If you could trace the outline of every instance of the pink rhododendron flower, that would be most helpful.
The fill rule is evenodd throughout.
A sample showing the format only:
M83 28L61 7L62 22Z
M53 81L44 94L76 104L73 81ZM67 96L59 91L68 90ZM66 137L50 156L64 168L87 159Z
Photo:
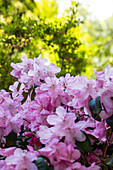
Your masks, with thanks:
M37 135L38 138L39 136L41 143L46 144L50 142L53 138L57 138L57 136L54 128L48 128L48 126L42 125L40 125L39 130L36 135Z
M29 137L33 136L33 133L32 132L26 132L23 134L27 137Z
M17 89L19 82L17 81L15 82L14 83L14 84L9 86L9 90L13 91L12 92L12 97L14 98L18 96L16 95L21 95L25 86L24 84L21 84L19 90L17 90Z
M95 163L100 161L100 159L92 153L91 152L90 156L87 157L87 161L90 165L95 162ZM98 151L97 148L94 152L99 156L102 156L103 154L102 150L99 149Z
M40 84L40 78L41 80L45 80L45 78L49 76L50 77L54 77L55 75L53 74L60 72L60 68L57 67L53 64L49 65L51 66L47 66L44 64L48 61L46 59L42 59L42 55L41 54L38 58L34 58L34 61L33 59L29 59L25 56L24 56L21 58L22 62L20 63L14 64L13 62L11 65L14 69L12 70L11 75L13 75L13 76L18 78L18 80L20 83L24 83L26 87L25 88L25 89L29 89L33 86L35 85L33 84Z
M45 79L45 83L41 85L40 89L43 91L48 91L48 94L52 97L53 97L58 94L58 91L61 91L63 87L61 85L60 87L59 79L55 77L52 78L48 77Z
M64 160L69 162L73 162L81 157L79 156L81 155L79 150L75 149L74 149L72 145L67 145L66 147L66 144L62 142L59 142L57 146L56 155L57 153L57 160Z
M95 163L92 163L90 167L86 168L86 170L100 170L100 168L97 164L96 166Z
M40 154L38 151L34 150L32 146L27 146L27 150L28 148L29 152L34 153L37 157L41 155Z
M8 156L13 155L16 148L17 147L9 147L11 148L6 148L4 149L0 148L0 155L4 156Z
M21 149L17 148L14 152L14 154L7 157L5 160L7 166L13 165L16 170L21 170L25 169L29 170L33 169L31 170L37 170L37 168L35 164L33 163L32 162L37 159L36 155L30 152L22 151Z
M108 90L104 91L101 95L101 101L103 104L105 111L108 116L106 118L110 117L113 113L113 91Z
M66 164L67 161L67 165L69 163L71 163L80 158L80 154L81 155L79 150L75 149L74 148L71 144L67 145L66 144L62 142L58 142L58 140L57 139L53 139L50 143L50 144L43 148L39 150L40 154L44 155L48 157L49 157L50 160L53 165L57 165L61 163L62 163L63 160Z
M54 157L56 160L55 152L56 154L57 147L59 140L58 139L54 139L50 141L48 145L47 145L43 148L39 149L39 153L42 155L44 155L48 157L49 157L50 160L53 165L54 161ZM55 162L56 162L56 161L55 160Z
M76 170L74 169L79 170L86 170L86 167L82 165L78 162L77 162L73 164L69 167L65 169L68 170Z
M66 125L69 126L71 125L69 124L73 125L74 123L74 119L75 121L76 117L74 113L67 113L65 109L63 107L59 106L56 110L56 115L49 115L47 118L47 122L51 125L58 125L58 123L62 123L62 122L66 121Z
M12 130L16 133L20 132L20 126L21 126L23 122L21 116L18 112L19 110L20 112L21 106L21 102L20 104L21 98L20 96L20 98L18 97L13 99L11 98L9 93L4 91L5 90L1 90L0 93L0 97L1 101L0 108L0 136L2 139L2 136L7 136Z
M101 122L96 122L96 127L92 133L92 135L93 135L101 141L106 141L106 132L107 134L105 126L105 120L101 120Z
M31 138L29 142L30 147L31 146L35 146L34 145L38 147L36 148L40 148L41 147L41 143L37 137L35 136Z
M73 138L79 141L84 141L85 139L85 135L80 131L82 128L81 124L82 125L85 123L81 121L79 124L79 122L77 123L74 122L76 118L76 115L74 113L70 113L66 112L66 111L63 107L59 106L56 110L56 115L49 115L47 118L47 122L51 125L55 125L54 127L56 130L55 131L58 136L66 136L67 142L69 139L70 143L72 139L73 142L73 139L72 138ZM72 135L72 137L70 136Z
M90 167L86 167L82 165L78 162L77 162L73 164L69 167L64 170L100 170L100 168L97 164L96 166L94 162Z
M70 102L69 100L68 105L73 107L77 109L84 108L85 113L90 115L89 106L89 102L91 98L95 98L97 97L96 86L96 81L92 79L90 80L87 79L87 77L82 75L81 77L77 76L75 78L73 82L68 85L67 90L68 93L73 96L72 102L71 100Z

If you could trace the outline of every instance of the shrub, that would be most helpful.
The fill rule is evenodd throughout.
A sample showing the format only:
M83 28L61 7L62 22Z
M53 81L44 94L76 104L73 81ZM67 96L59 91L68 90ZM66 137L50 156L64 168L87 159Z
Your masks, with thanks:
M22 63L13 63L10 65L14 68L10 74L18 79L14 84L9 87L10 93L3 90L0 91L0 140L1 138L0 149L0 165L1 169L15 169L20 170L24 169L31 170L40 169L49 170L53 169L58 170L64 169L69 170L79 169L90 170L99 170L100 168L107 169L112 169L113 163L112 151L113 145L113 103L113 68L107 67L105 71L95 72L95 79L87 79L87 77L83 75L72 76L68 73L65 77L62 76L58 78L54 75L60 72L60 69L53 64L49 66L45 65L47 59L42 59L41 55L37 58L29 59L25 56L21 57Z

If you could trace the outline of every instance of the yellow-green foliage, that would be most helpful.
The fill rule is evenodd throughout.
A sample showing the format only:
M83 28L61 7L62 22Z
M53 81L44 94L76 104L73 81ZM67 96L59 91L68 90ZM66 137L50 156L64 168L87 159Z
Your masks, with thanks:
M0 23L1 27L0 30L2 33L0 36L0 43L1 47L0 52L0 72L1 76L0 83L0 88L7 89L9 85L13 83L14 79L10 76L11 66L10 67L11 62L20 62L20 58L22 55L26 55L30 58L38 57L41 52L44 58L49 58L49 63L53 62L62 69L61 73L57 76L65 75L67 71L73 75L74 75L83 73L86 69L87 64L89 64L89 60L87 63L87 49L84 43L81 43L80 36L80 30L79 25L81 24L81 20L77 16L78 3L74 3L70 9L64 14L62 18L58 18L56 17L58 10L58 5L56 0L42 0L38 2L31 0L6 0L4 1L0 0L0 19L1 17Z

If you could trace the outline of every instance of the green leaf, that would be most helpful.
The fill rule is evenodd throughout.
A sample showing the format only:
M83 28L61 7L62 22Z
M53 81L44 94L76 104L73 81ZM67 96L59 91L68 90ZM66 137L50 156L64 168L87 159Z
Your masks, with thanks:
M12 131L13 132L10 132L8 136L6 138L6 143L7 147L15 146L17 138L17 134Z
M106 131L106 138L108 141L112 133L112 129L110 128L109 127Z
M89 138L99 143L101 141L98 139L94 136L90 134L88 134Z
M38 170L51 170L51 168L50 168L42 157L38 157L36 161L34 161L35 165L37 166Z
M31 96L31 101L33 101L35 96L36 96L35 89L33 89Z
M28 95L28 93L24 92L23 92L22 94L24 98L21 102L22 105L27 99Z
M19 91L21 85L20 81L17 87L17 91Z
M102 109L100 100L100 96L99 96L95 99L90 100L89 104L89 108L92 114L99 114L100 113Z
M86 140L82 142L76 141L75 144L76 144L78 149L82 152L91 152L91 144L89 136L84 132L82 131L85 135L86 136Z
M105 166L107 165L102 165L100 170L110 170L109 167Z
M34 87L35 88L39 87L39 85L35 84Z
M96 120L101 122L101 118L100 118L99 114L96 114L91 116Z
M65 136L63 136L60 140L59 138L59 142L64 142L65 138Z
M113 114L112 116L106 119L107 124L111 127L111 128L113 132Z
M99 115L100 111L101 113L102 108L100 100L100 96L99 96L95 99L90 100L89 104L89 108L92 114L92 117L96 120L101 121L101 119Z
M24 98L21 102L22 105L27 99L28 95L30 95L30 93L33 88L32 86L28 91L29 92L23 92L22 94Z
M113 157L111 157L109 161L110 162L105 163L108 165L113 167Z

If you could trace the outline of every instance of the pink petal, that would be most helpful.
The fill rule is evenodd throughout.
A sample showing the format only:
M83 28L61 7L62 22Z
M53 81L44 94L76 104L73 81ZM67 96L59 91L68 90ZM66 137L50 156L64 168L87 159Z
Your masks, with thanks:
M57 115L49 115L47 118L47 122L51 125L56 125L62 121Z

